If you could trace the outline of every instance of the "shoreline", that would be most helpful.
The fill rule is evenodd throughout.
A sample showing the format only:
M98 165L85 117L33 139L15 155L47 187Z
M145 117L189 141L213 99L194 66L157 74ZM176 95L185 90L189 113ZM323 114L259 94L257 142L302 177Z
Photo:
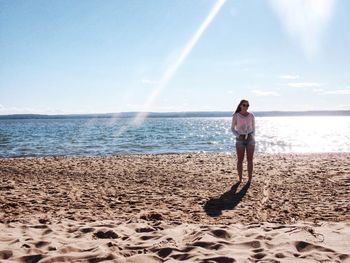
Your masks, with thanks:
M243 181L240 185L235 184L238 179L235 169L235 155L211 153L186 153L182 154L147 154L107 156L74 156L0 158L0 261L55 262L69 261L90 262L108 261L113 262L172 262L182 260L192 262L255 262L262 259L271 262L313 262L322 260L326 262L349 262L350 254L345 249L350 246L350 206L347 201L350 194L350 153L286 154L256 154L252 185L246 185L247 175L245 161Z
M117 153L113 154L93 155L22 155L4 156L0 156L0 160L3 159L7 159L30 158L82 158L86 157L91 158L91 157L104 158L111 157L134 156L143 156L148 155L146 156L169 155L222 155L233 156L236 154L234 148L231 152L220 152L200 151L196 152L196 151L190 152L192 151L186 152L168 152L150 153L144 152L146 153ZM277 153L271 152L255 152L253 156L260 155L306 155L304 156L313 155L332 155L336 154L343 155L350 155L350 152L328 151L330 152L275 152Z

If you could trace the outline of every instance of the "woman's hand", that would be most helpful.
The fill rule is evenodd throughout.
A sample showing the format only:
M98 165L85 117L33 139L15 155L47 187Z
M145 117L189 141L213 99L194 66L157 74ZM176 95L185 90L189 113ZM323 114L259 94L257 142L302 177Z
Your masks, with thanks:
M247 138L246 135L239 135L238 139L241 140L253 140L254 139L254 135L252 134L248 134Z
M248 136L248 140L254 140L254 135L253 134L249 134Z
M241 140L245 140L245 135L239 135L238 139Z

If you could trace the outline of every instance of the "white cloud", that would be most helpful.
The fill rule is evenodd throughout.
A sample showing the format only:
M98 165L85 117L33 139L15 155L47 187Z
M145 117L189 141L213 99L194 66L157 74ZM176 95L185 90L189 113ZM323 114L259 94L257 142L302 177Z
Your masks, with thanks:
M301 47L306 55L309 59L314 57L320 49L323 35L325 30L331 19L333 13L335 0L270 0L270 5L277 14L283 25L288 33Z
M337 109L342 110L350 110L350 104L343 104L336 106Z
M258 90L254 89L256 90L251 90L252 93L257 96L280 96L280 94L276 92L272 91L266 91Z
M137 110L135 109L142 111L142 109L146 108L146 105L144 104L126 104L126 105L129 109L132 108L130 109Z
M71 112L63 110L58 109L44 108L21 107L15 106L5 106L0 104L0 115L4 115L21 114L46 114L48 115L65 114L81 113L85 113L84 111L76 112Z
M173 112L194 111L218 111L222 110L223 111L228 110L224 108L220 108L213 106L203 106L190 104L185 102L181 104L172 106L173 105L164 106L166 105L153 105L152 109L148 108L147 108L145 104L128 104L128 110L133 111L138 111L143 112L147 111L156 112Z
M292 80L298 79L300 77L297 75L281 75L280 77L281 79Z
M350 89L337 89L339 90L325 91L319 91L318 94L321 95L350 95Z
M323 85L322 84L315 82L297 82L295 83L290 83L286 84L290 87L303 88L319 87Z
M43 113L35 109L27 107L23 107L7 106L0 105L0 114L4 115L11 114L38 114Z
M295 105L292 109L291 107L291 110L300 111L306 111L315 110L315 107L313 105L307 104L299 104Z

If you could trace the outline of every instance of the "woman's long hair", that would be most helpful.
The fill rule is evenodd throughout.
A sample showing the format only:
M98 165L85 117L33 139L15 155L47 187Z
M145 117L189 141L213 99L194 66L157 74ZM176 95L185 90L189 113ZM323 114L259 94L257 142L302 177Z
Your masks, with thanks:
M241 105L244 103L249 103L248 100L243 100L245 99L241 100L237 107L236 111L233 113L237 113L241 111Z

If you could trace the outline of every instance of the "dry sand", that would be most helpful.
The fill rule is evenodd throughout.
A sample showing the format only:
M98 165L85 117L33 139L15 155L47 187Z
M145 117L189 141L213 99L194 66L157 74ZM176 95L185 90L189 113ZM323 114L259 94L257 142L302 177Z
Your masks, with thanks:
M350 262L350 154L345 153L331 154L256 154L254 178L251 186L244 181L238 186L233 156L221 154L125 155L109 157L62 157L0 158L0 262L176 262L180 261L201 262Z

